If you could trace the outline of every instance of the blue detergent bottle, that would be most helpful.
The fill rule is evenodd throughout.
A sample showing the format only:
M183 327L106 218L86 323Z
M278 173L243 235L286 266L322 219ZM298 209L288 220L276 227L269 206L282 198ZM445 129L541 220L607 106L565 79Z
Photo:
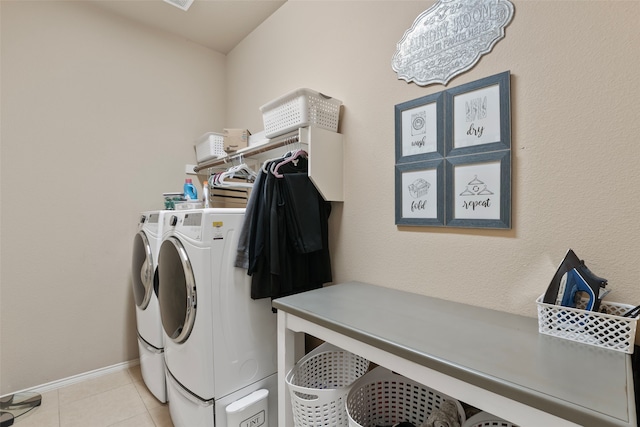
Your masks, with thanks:
M198 200L197 191L195 187L192 182L192 179L185 179L184 188L184 195L186 200Z

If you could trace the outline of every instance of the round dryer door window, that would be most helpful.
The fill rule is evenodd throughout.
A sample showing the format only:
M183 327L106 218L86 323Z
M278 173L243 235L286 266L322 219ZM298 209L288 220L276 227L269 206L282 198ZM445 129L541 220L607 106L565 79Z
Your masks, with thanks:
M152 254L148 239L145 233L140 230L134 238L132 261L132 282L135 304L143 310L148 306L153 289L154 271Z
M196 308L196 289L193 271L185 249L178 239L170 237L163 241L159 253L158 269L159 283L158 295L162 324L165 332L169 338L178 343L184 342L188 337L193 327Z

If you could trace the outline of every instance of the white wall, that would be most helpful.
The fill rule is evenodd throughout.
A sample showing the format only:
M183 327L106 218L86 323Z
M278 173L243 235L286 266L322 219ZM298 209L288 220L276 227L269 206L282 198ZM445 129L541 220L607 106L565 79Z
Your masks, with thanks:
M2 68L1 249L2 254L0 322L1 342L0 395L138 358L130 277L131 247L140 211L163 207L162 193L183 188L185 164L195 162L193 140L208 130L223 128L225 117L225 56L184 40L138 26L103 11L86 2L64 1L1 1Z
M229 101L228 120L237 124L248 119L253 127L260 126L259 106L297 87L309 87L341 99L345 105L341 129L345 139L345 203L332 211L331 236L336 282L356 280L535 317L535 298L543 293L567 249L572 247L596 273L610 280L610 300L640 304L640 234L637 222L640 199L634 195L640 176L638 101L640 94L639 56L640 32L635 20L640 14L640 2L566 1L515 1L515 15L503 39L472 69L449 82L448 88L508 70L512 73L512 98L513 229L500 231L394 226L394 105L446 89L441 84L422 87L399 80L390 65L397 44L416 17L434 3L418 1L289 1L228 55Z

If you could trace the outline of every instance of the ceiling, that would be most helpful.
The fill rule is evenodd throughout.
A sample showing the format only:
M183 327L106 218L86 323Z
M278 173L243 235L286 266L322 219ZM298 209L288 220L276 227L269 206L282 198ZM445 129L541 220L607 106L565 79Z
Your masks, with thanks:
M280 7L284 4L286 0L195 0L187 12L162 0L87 0L104 9L142 24L183 37L221 53L226 54Z

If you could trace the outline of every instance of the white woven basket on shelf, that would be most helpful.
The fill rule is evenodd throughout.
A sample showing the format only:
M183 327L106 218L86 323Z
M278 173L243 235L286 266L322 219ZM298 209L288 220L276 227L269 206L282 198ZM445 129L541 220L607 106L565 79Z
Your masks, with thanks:
M212 132L208 132L201 136L196 142L194 146L196 153L196 159L198 163L201 163L208 160L225 157L227 154L224 150L224 138L223 134Z
M466 421L465 413L459 401L382 367L377 367L365 375L354 383L348 395L346 404L350 427L374 427L380 425L391 425L401 422L409 422L417 426L421 426L435 409L439 409L443 402L447 400L454 402L458 411L459 421L461 425Z
M327 343L324 343L302 358L286 376L286 381L290 394L292 404L294 423L295 427L340 427L347 426L348 422L345 406L345 401L351 385L368 370L369 361L359 356Z
M578 308L573 308L544 303L543 300L544 294L537 299L538 323L540 333L562 338L603 348L628 353L633 353L637 322L637 318L623 317L623 315L634 307L626 304L602 301L600 308L607 313L588 311L584 309L588 300L582 299L578 304Z
M340 108L343 102L307 88L301 88L286 94L260 107L263 117L265 136L270 139L303 127L313 125L336 133L338 127Z

